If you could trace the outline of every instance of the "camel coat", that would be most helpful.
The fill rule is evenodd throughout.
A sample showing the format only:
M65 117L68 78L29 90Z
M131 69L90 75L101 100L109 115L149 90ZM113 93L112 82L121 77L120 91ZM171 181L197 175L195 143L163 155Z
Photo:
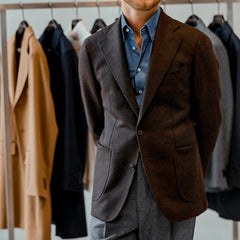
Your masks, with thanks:
M24 33L21 47L21 51L18 70L17 71L16 42L16 34L9 40L8 47L9 87L10 113L11 149L13 180L14 214L14 226L25 230L25 240L50 240L51 220L51 211L50 184L56 139L58 131L56 123L54 106L50 89L50 79L47 61L42 48L35 36L31 27L28 27ZM1 105L0 141L0 228L7 228L4 163L4 151L3 142L4 138L3 127L3 109Z

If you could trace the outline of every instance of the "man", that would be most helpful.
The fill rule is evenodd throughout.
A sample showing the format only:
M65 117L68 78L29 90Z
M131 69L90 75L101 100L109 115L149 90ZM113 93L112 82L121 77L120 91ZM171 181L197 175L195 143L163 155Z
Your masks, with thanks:
M204 186L204 177L211 154L215 144L221 120L220 105L220 91L218 71L218 64L209 39L202 33L167 16L159 6L160 0L122 0L122 6L123 14L119 20L86 40L81 50L80 57L80 80L88 124L97 145L97 152L92 200L91 239L158 240L189 240L193 238L195 217L208 208Z

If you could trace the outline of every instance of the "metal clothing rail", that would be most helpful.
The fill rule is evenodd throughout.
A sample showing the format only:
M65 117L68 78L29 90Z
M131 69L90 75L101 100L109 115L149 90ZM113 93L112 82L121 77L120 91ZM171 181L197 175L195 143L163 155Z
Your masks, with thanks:
M39 3L4 4L0 4L0 12L1 40L2 58L1 65L2 69L1 74L2 78L1 85L1 96L3 105L4 129L4 148L5 154L4 154L6 182L7 217L8 229L9 233L8 238L10 240L14 240L14 225L13 202L12 175L12 167L10 149L10 138L9 115L9 105L8 82L8 70L7 47L7 35L6 10L22 9L20 10L27 9L66 8L70 8L97 7L107 7L120 6L120 0L113 1L111 0L98 0L94 1L90 0L89 1L85 0L86 1L59 2ZM162 4L188 4L219 3L227 3L227 18L229 23L233 26L233 3L240 2L240 0L162 0ZM233 240L238 240L238 223L234 221L233 226Z

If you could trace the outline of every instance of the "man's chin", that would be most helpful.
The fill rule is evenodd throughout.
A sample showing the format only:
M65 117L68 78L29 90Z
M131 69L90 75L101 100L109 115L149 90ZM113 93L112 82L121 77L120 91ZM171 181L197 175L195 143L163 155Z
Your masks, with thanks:
M153 9L156 8L156 5L146 4L141 4L143 5L139 5L133 6L134 9L140 11L148 11Z
M158 6L159 8L160 1L158 2L149 1L148 3L147 1L141 2L139 0L139 2L131 0L123 0L134 9L138 11L148 11L153 9L157 7Z

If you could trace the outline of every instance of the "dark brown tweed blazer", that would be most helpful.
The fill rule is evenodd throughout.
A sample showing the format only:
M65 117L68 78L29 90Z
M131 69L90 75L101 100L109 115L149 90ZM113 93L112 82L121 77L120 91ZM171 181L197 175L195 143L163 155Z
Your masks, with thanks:
M138 156L141 155L149 182L156 200L164 214L169 220L174 222L191 218L200 214L207 208L207 203L204 185L204 175L217 138L221 120L218 64L209 38L199 31L175 20L166 15L162 9L155 37L141 109L138 109L134 91L130 81L124 48L122 40L120 19L108 27L87 39L82 47L80 55L80 74L81 88L89 127L97 144L97 152L92 203L92 215L104 221L110 221L116 218L126 199L134 174Z

